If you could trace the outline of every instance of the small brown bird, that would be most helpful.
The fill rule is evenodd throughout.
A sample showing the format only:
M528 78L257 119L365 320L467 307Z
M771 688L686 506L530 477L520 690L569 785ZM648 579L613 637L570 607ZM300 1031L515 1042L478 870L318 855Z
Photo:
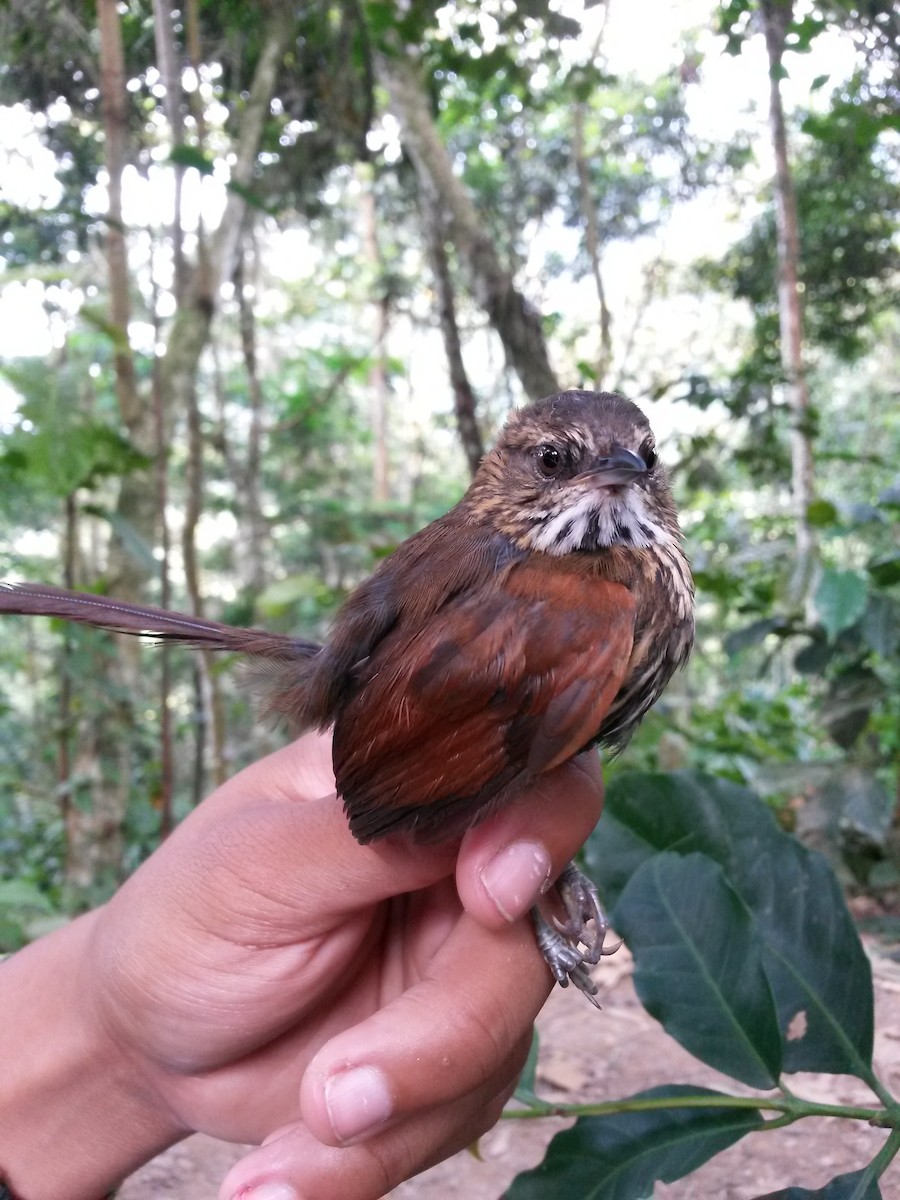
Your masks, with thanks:
M422 841L447 840L512 800L540 776L595 743L620 749L690 652L693 639L693 586L667 478L658 461L650 424L637 406L618 395L569 390L512 413L463 498L450 512L404 542L343 604L326 645L240 628L26 583L0 586L0 611L58 616L129 633L146 633L204 648L241 652L265 663L268 710L286 717L295 731L333 727L334 772L353 835L362 843L403 831ZM606 925L592 884L572 865L558 884L567 915L565 922L535 914L539 944L557 980L565 986L570 980L592 998L597 990L587 970L604 952Z

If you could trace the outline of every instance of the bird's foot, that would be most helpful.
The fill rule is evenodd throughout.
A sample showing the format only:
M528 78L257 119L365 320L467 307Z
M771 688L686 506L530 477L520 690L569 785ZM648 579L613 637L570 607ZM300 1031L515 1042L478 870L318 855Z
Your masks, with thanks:
M602 957L614 954L622 942L609 946L604 945L609 928L608 920L601 906L596 885L571 861L558 878L555 886L566 914L566 920L553 917L553 924L562 937L575 946L582 946L581 957L583 962L596 965Z
M536 906L532 912L538 946L554 977L561 987L567 987L570 982L583 992L595 1007L600 1008L597 998L598 987L591 977L590 970L581 950L548 922Z
M604 945L609 924L600 904L596 886L571 862L558 879L556 889L566 915L563 921L555 914L550 921L537 906L532 911L538 945L557 982L565 988L571 982L584 993L595 1007L600 1007L597 997L598 987L591 977L590 967L598 963L602 957L614 953L621 943L611 946Z

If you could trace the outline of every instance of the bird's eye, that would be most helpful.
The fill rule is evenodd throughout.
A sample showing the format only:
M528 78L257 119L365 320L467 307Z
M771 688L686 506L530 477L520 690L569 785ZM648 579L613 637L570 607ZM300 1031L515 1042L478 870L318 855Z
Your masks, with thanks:
M557 447L550 444L540 444L535 451L535 455L539 470L544 476L551 477L558 475L564 464L563 454Z
M646 464L648 470L652 470L656 465L658 458L657 453L652 443L647 442L641 447L640 454Z

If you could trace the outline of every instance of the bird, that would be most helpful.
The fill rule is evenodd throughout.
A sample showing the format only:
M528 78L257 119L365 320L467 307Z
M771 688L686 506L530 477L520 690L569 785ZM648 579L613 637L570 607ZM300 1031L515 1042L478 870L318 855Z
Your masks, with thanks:
M619 753L691 650L694 636L694 587L667 472L659 460L651 425L639 406L619 394L571 389L512 411L462 499L450 511L404 541L345 599L324 644L37 584L0 584L0 612L55 616L123 632L250 656L262 678L266 712L286 719L293 732L333 729L334 778L353 836L363 845L394 834L428 843L450 840L522 794L544 774L594 745ZM594 884L572 863L556 881L561 910L533 912L538 944L557 982L576 985L596 1006L597 988L590 969L607 953L607 922Z

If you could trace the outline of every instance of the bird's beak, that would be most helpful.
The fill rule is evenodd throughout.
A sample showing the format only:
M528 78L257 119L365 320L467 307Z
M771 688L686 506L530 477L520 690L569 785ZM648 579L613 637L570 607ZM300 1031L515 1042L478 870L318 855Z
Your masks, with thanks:
M592 467L576 476L576 481L584 481L595 487L614 486L628 484L647 472L647 464L640 456L622 447L614 446L609 456L596 460Z

